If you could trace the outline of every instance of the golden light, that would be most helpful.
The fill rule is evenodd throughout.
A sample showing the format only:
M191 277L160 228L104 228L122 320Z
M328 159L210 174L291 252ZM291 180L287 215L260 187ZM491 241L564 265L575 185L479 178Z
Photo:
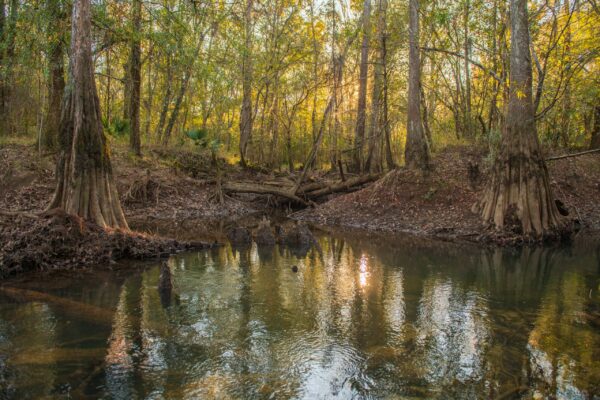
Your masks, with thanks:
M359 284L361 288L364 288L367 284L368 278L370 274L369 275L368 268L368 260L365 254L364 253L361 257L359 267Z

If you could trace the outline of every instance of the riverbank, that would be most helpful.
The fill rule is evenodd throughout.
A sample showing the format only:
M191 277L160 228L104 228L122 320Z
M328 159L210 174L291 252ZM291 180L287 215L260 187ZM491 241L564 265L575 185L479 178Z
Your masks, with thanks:
M359 191L339 196L312 209L303 210L294 214L293 218L307 222L328 226L357 228L369 231L403 233L445 240L463 240L477 242L494 242L498 244L514 244L518 237L497 235L482 225L479 215L471 211L472 206L476 203L489 179L489 167L491 163L483 151L468 147L451 147L443 150L434 156L432 172L425 176L401 168L390 172L377 182ZM593 233L600 231L600 164L600 152L581 156L548 161L548 166L553 194L579 232Z
M112 244L90 246L100 251L88 253L83 249L55 261L43 254L56 246L55 242L65 244L56 216L43 218L35 222L26 214L38 214L46 207L54 189L54 155L39 155L33 145L21 142L0 145L0 241L0 260L14 260L31 258L49 266L83 265L90 261L101 261L134 254L142 258L147 255L178 251L184 245L162 240L160 235L186 241L225 242L228 229L239 225L254 229L264 214L273 219L290 217L307 223L329 227L354 228L365 231L399 233L450 241L490 242L490 233L471 210L488 180L489 161L484 152L472 147L453 147L445 149L434 156L432 170L426 177L403 169L392 171L379 180L355 192L342 194L330 194L319 199L321 204L295 212L285 200L271 195L242 193L226 195L219 190L218 180L211 159L205 154L183 149L147 148L142 159L131 157L124 146L113 145L113 167L124 210L131 228L143 233L130 243L132 250L119 250L113 235L110 239L97 237ZM600 153L556 160L548 163L554 194L583 232L599 232L600 226ZM238 181L260 182L286 178L286 174L247 170L221 161L221 169L223 182ZM496 238L496 243L513 244L515 237ZM76 248L86 244L75 240L68 245ZM329 172L329 179L339 179L336 172ZM27 248L34 250L35 256L25 255ZM54 232L54 237L46 238L48 232Z

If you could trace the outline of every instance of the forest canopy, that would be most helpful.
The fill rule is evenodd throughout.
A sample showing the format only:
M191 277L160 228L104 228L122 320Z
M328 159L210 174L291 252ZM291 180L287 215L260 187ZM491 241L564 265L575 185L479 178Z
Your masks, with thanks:
M186 133L199 130L232 161L240 160L241 150L249 164L278 168L301 166L321 132L322 138L314 165L335 167L338 159L351 166L360 147L362 163L375 170L403 163L408 103L408 1L372 0L357 1L319 0L232 1L147 0L92 1L92 42L96 81L105 132L114 140L127 140L132 130L139 131L142 145L192 145ZM493 153L498 144L509 93L510 45L509 5L506 0L419 1L420 103L423 128L432 151L454 143L475 142L489 146ZM563 0L528 2L533 72L533 101L539 137L543 145L558 147L589 147L591 142L600 96L597 58L600 47L600 10L596 1ZM71 3L63 0L1 0L1 136L36 136L46 146L55 147L61 97L69 55ZM130 118L133 82L137 79L140 84L135 102L139 102L139 117Z

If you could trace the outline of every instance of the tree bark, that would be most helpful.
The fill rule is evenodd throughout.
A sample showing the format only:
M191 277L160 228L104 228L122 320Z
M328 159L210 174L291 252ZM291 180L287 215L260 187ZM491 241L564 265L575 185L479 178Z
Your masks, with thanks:
M191 73L191 71L186 71L183 76L175 104L168 123L162 138L162 145L167 146L173 129L176 121L178 117L182 102L187 88Z
M592 130L591 135L590 149L600 149L600 104L597 104L594 108L594 122Z
M59 0L47 0L47 9L50 16L50 21L48 29L48 37L51 38L49 45L49 57L50 83L48 109L45 116L44 126L43 143L44 147L48 150L56 149L58 143L59 129L60 125L62 97L65 90L63 37L62 32L64 28L62 25L66 19Z
M157 142L161 142L163 135L163 131L166 120L169 107L171 102L172 92L172 71L171 60L170 55L167 54L166 77L166 82L165 80L166 87L158 123L155 134Z
M368 74L368 62L369 50L370 28L371 0L364 0L363 9L362 31L363 35L361 49L361 53L359 71L359 88L357 110L357 117L354 141L354 166L357 171L362 171L364 167L363 150L365 137L366 119L366 98Z
M91 47L91 23L90 0L74 0L72 11L71 56L69 68L69 84L65 92L60 128L60 144L61 152L57 166L57 186L53 198L48 207L49 209L59 207L70 213L92 221L103 227L128 229L114 180L106 138L103 132L99 100L96 88Z
M0 15L0 134L12 134L14 129L11 112L11 103L13 75L12 70L15 60L15 49L16 25L18 13L19 0L10 0L10 9L7 21L5 13L5 5L4 1L0 4L1 8Z
M480 202L477 206L485 222L490 223L499 229L510 229L515 233L537 240L550 236L554 236L562 230L564 223L557 209L549 183L548 173L537 136L532 98L532 78L530 44L528 25L527 0L511 0L510 7L511 37L510 67L510 82L508 108L500 151L494 165L492 178Z
M409 0L409 74L408 97L407 130L407 134L405 152L405 163L408 168L415 169L425 170L429 168L429 149L423 131L420 106L420 65L419 42L419 0Z
M245 167L247 165L246 156L247 148L251 137L253 121L252 100L252 60L251 56L252 52L252 16L253 0L246 0L246 5L244 17L245 33L245 45L242 60L242 84L243 96L240 114L240 140L239 144L240 158L241 165Z
M127 111L128 111L128 118L130 126L130 149L137 156L141 156L140 125L140 107L141 85L141 45L140 41L142 10L142 0L133 0L132 9L132 16L133 28L129 61L128 66L129 84L130 86Z
M5 72L5 59L4 48L6 25L5 0L0 0L0 69L0 135L4 135L5 133L7 114L6 116L5 97L6 88L5 81L6 83Z
M567 78L565 85L561 116L561 128L560 130L563 147L568 147L570 139L572 103L571 98L571 87L570 80ZM565 65L561 67L567 71L572 61L571 56L571 45L572 37L570 20L567 20L567 25L565 28L564 47L564 52L562 57L562 61ZM571 14L570 4L570 0L564 0L564 11L567 16Z
M385 16L386 12L387 0L378 0L378 4L376 13L377 19L376 31L377 45L377 56L374 67L374 76L372 88L371 113L371 119L369 133L369 148L367 160L365 164L365 170L372 172L382 172L382 140L384 136L386 122L383 110L383 96L385 52L384 48L385 44L386 22Z
M465 106L464 123L465 135L468 139L473 137L472 114L471 87L470 58L470 39L469 32L470 0L465 0L464 27L464 64L465 86Z

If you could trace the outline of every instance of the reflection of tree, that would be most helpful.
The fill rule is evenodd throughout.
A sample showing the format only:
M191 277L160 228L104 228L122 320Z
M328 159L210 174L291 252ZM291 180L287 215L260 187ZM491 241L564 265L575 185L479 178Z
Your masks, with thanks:
M140 329L140 308L139 304L141 284L141 275L135 274L123 284L114 318L113 328L108 347L105 362L106 385L111 397L115 399L130 399L138 396L135 383L140 377L138 358L140 353L141 344Z
M600 309L598 259L589 249L571 254L558 249L490 250L412 241L392 246L384 241L341 238L333 235L321 240L322 253L314 250L299 258L287 248L275 247L270 255L260 254L257 247L234 250L227 246L192 254L180 254L172 260L174 291L180 300L167 309L161 306L157 288L159 271L157 267L132 275L122 285L118 280L100 288L93 285L70 294L79 301L105 305L108 310L118 298L103 378L102 370L84 385L91 390L105 382L107 395L116 398L163 396L171 398L262 398L274 393L283 398L398 396L458 398L530 397L535 389L547 397L578 398L598 392L600 332L594 325ZM53 307L44 307L20 322L16 313L10 322L23 331L37 318L60 322L49 327L55 337L79 336L78 325L67 325ZM0 355L9 346L1 341L3 337L45 345L41 329L16 338L6 331L6 311L0 321ZM40 373L48 383L34 383L45 395L64 379L56 375L57 358ZM298 273L291 272L291 265L299 265Z
M586 275L581 273L581 269L598 261L587 255L570 256L561 252L559 261L563 271L553 274L543 293L542 302L540 309L528 338L528 347L532 377L536 389L548 396L559 398L584 398L600 391L600 332L589 325L589 308L598 307L600 300L597 288L597 278L586 279ZM581 268L575 268L579 264Z
M503 303L510 302L515 305L522 302L535 301L539 298L554 268L557 264L554 260L560 252L554 249L537 247L533 248L526 247L520 250L504 250L498 249L487 251L482 251L477 271L477 284L487 290L492 296L501 296Z
M0 307L2 314L0 321L0 398L4 399L17 398L48 397L52 394L58 377L56 369L54 353L48 351L55 349L57 345L56 328L52 311L47 305L40 303L27 303L23 304L14 304L9 307L5 306ZM37 361L40 357L44 362Z

